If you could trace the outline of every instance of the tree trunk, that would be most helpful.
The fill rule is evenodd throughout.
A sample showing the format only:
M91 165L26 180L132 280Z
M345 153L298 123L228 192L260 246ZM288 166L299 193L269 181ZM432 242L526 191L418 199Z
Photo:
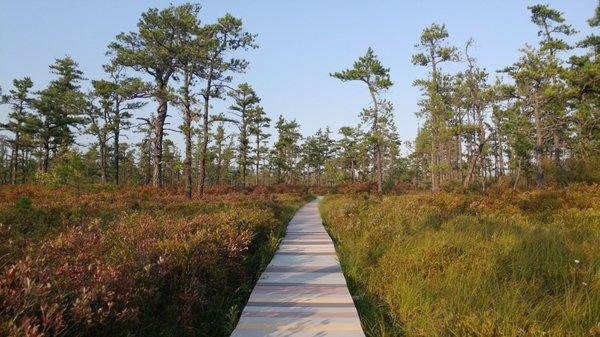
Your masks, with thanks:
M45 138L47 139L44 139L44 146L43 144L44 150L44 155L43 159L42 172L44 173L48 173L49 167L49 162L50 150L49 139Z
M372 132L375 139L375 147L376 165L377 187L378 194L382 194L382 186L383 178L382 163L381 142L379 133L378 118L378 104L374 89L369 86L369 90L373 101L374 106L374 110Z
M185 195L189 200L192 196L192 152L191 129L191 117L188 112L184 118L184 126L185 148L184 169L185 191Z
M467 188L472 180L472 177L475 171L476 166L477 168L477 163L479 159L482 154L485 143L485 139L484 142L479 144L477 150L473 155L468 165L468 171L466 176L464 180L463 187Z
M245 189L246 186L247 164L248 140L247 137L247 132L245 128L246 127L243 127L242 132L242 163L241 167L242 173L242 184ZM245 120L241 122L245 124Z
M145 148L146 154L146 164L145 179L145 183L146 185L150 184L152 175L151 176L152 164L152 151L151 146L149 143L146 149Z
M555 127L552 133L553 133L554 153L554 159L556 166L560 166L561 164L562 151L561 146L560 137Z
M202 118L203 118L203 128L202 137L203 137L201 145L199 163L199 172L198 193L201 198L204 194L205 189L206 169L206 162L208 142L209 130L209 124L208 126L209 118L209 94L208 90L204 97L204 110ZM210 79L207 87L210 88Z
M191 200L192 194L192 150L191 127L192 120L191 101L189 93L190 87L191 75L186 73L184 87L184 101L183 103L184 107L183 111L184 115L183 122L183 132L185 140L184 176L184 181L185 197Z
M381 145L379 141L377 141L376 146L376 156L377 176L377 186L378 194L382 194L383 173L382 164L382 156Z
M464 175L462 163L462 145L461 138L459 134L457 134L456 137L456 152L457 178L464 179Z
M535 111L535 117L536 139L535 153L536 161L536 184L538 188L544 188L544 174L542 165L544 157L543 154L542 142L543 142L542 136L542 132L541 113L540 109L536 104Z
M119 137L120 133L117 131L115 131L114 136L114 141L113 145L114 149L114 159L113 157L114 165L114 181L116 185L119 185L120 181L120 166L119 168L120 160L120 152Z
M117 107L116 116L114 122L115 124L113 145L114 157L113 159L114 163L114 180L116 185L119 185L120 181L120 166L119 168L120 160L120 143L119 145L120 137L120 113Z
M260 129L258 129L256 136L256 157L255 170L256 172L255 185L259 185L259 176L260 156Z
M435 190L439 189L440 182L441 178L440 167L439 169L440 155L439 144L437 134L439 128L438 124L437 111L431 111L432 119L432 135L431 140L432 144L431 165L432 190ZM430 100L437 96L438 89L437 80L438 82L437 61L433 47L429 50L432 69L432 79L433 85L431 89Z
M99 142L99 148L101 176L101 183L106 185L107 181L107 161L106 140L102 138Z
M496 130L497 146L497 151L499 170L499 175L504 177L505 173L505 167L503 151L502 142L500 138L500 134Z
M521 169L521 161L519 158L518 164L516 176L515 181L513 186L513 190L515 190L517 188L520 177Z
M437 174L436 169L437 171L436 161L437 157L436 153L435 138L432 134L431 143L432 141L431 148L430 158L431 184L431 189L433 190L437 190L438 188L437 179Z
M166 99L161 97L162 98L158 98L159 105L157 111L157 115L154 121L154 129L153 152L153 173L152 182L153 186L158 187L162 187L163 184L162 169L163 141L164 131L164 125L167 115L168 103Z
M18 160L19 152L20 133L16 132L11 154L11 184L16 185L17 181Z

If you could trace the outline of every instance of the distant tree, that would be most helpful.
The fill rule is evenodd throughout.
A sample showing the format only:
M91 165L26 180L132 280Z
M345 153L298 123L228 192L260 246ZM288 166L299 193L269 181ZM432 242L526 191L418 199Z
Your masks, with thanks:
M378 193L382 192L383 177L382 138L380 128L379 116L383 107L380 96L382 92L390 88L393 84L389 75L389 68L384 68L371 48L369 47L365 55L359 58L354 64L352 68L330 74L330 75L343 81L360 81L366 84L372 99L373 107L363 110L363 118L371 123L371 132L370 136L373 142L374 147L377 175L377 183Z
M353 183L356 179L356 169L360 154L360 144L362 135L360 129L347 126L340 128L339 132L342 137L338 142L339 153L342 169L347 170L349 176Z
M547 127L552 136L553 155L556 164L560 165L563 152L563 144L566 137L567 130L566 101L567 90L565 81L561 81L561 75L564 71L562 68L562 61L556 57L556 52L568 50L572 48L560 36L572 36L577 32L571 25L565 24L563 13L547 6L538 4L527 8L531 11L531 19L533 23L537 25L539 29L538 34L541 38L539 51L545 66L544 72L546 72L550 82L546 92L547 102L543 108L545 114L549 122L546 127Z
M107 99L100 98L99 102L95 102L96 98L95 93L93 92L89 94L89 103L87 107L87 115L89 120L89 124L87 130L88 133L97 137L98 157L100 164L100 175L101 183L106 184L108 181L108 147L107 149L109 135L111 126L109 119L109 115L111 110L110 101Z
M382 100L381 109L378 120L379 125L378 128L380 134L380 138L382 153L382 163L384 174L382 177L386 181L388 185L393 183L394 176L397 172L397 166L399 162L401 141L400 141L397 128L394 121L393 114L394 107L390 101Z
M592 33L577 44L580 48L586 48L586 54L572 56L569 61L570 67L565 76L569 86L570 92L569 104L573 111L572 119L575 136L570 145L571 149L578 158L586 160L600 156L600 109L597 109L600 105L600 36ZM588 22L590 27L598 29L600 25L600 1L593 16Z
M266 114L261 106L257 106L250 111L249 124L248 132L250 137L254 137L254 146L253 150L254 154L253 157L255 169L255 184L259 186L260 180L260 166L264 156L268 151L266 144L267 141L271 135L264 131L270 126L271 119L266 116Z
M84 110L87 103L85 96L80 90L80 81L83 80L83 73L79 70L78 65L70 56L57 60L50 68L51 72L59 77L52 81L48 87L39 93L39 98L32 102L34 106L41 124L38 129L38 136L42 150L42 164L41 168L44 173L48 172L51 155L61 147L66 151L75 139L71 127L77 127L84 122L83 115Z
M93 94L98 98L103 108L104 124L108 131L107 140L112 137L113 143L112 149L113 153L113 174L115 184L120 184L121 134L122 131L130 129L131 123L132 112L143 107L146 103L139 100L139 98L148 97L149 85L142 82L140 78L128 77L124 72L124 67L114 64L110 64L103 67L110 79L104 80L91 81L94 89Z
M439 68L441 63L459 61L459 55L456 48L448 45L446 41L449 35L444 25L434 23L423 30L420 39L420 43L415 46L424 52L412 55L412 63L416 65L425 66L430 66L431 72L430 78L426 80L418 80L414 82L414 86L419 86L423 88L427 96L426 100L422 104L423 108L422 112L428 115L428 122L430 126L428 129L431 134L431 159L430 163L431 167L430 171L431 177L431 187L434 191L439 188L442 177L441 170L444 157L443 146L448 134L447 130L448 110L444 96L444 77Z
M218 19L217 23L205 26L204 28L207 39L206 60L206 64L199 73L199 77L204 81L205 85L201 94L204 101L201 117L202 125L202 142L200 147L198 192L201 197L204 193L206 174L207 151L209 142L210 116L210 100L213 98L222 98L224 93L232 79L232 74L244 72L248 64L245 60L232 57L229 55L238 50L245 50L258 47L254 42L255 36L247 32L243 31L242 21L227 13L224 17Z
M292 184L294 180L295 167L298 161L300 153L300 146L299 142L302 138L302 137L299 131L299 125L295 120L289 121L285 120L281 115L275 125L278 134L278 138L273 147L271 156L272 166L275 170L276 180L288 184Z
M215 184L221 184L221 180L223 176L223 166L225 149L227 145L226 143L227 139L225 132L224 122L220 122L217 126L216 131L213 138L214 142L210 152L213 154L214 160Z
M533 125L535 129L535 145L536 175L536 180L538 187L543 187L545 183L543 164L545 156L544 146L545 144L545 132L543 108L547 101L547 97L543 94L550 84L548 75L544 70L544 60L537 50L531 48L527 48L523 50L523 55L518 62L505 70L511 75L515 81L514 88L508 93L513 97L519 100L518 111L534 121Z
M232 120L236 125L239 131L238 163L241 173L242 186L246 187L247 168L251 163L249 154L250 150L250 146L249 131L253 109L256 109L256 105L260 102L260 98L256 94L252 87L247 83L242 83L234 90L230 91L228 95L233 99L233 104L229 107L229 111L234 117Z
M565 137L567 120L566 115L566 90L565 83L560 78L562 71L561 61L556 57L556 52L570 48L566 43L555 36L556 34L571 35L576 32L570 26L565 24L561 13L543 5L529 6L532 16L532 21L540 28L539 35L543 37L538 49L528 46L521 50L523 54L518 62L503 70L513 78L515 83L514 89L509 93L519 100L518 111L533 120L533 125L535 132L535 167L536 183L539 188L545 186L545 176L543 166L549 152L553 148L555 163L559 165L562 154L562 141Z
M497 85L495 89L501 98L499 102L505 101L504 106L497 105L493 112L493 118L496 122L496 126L508 145L508 156L510 168L514 175L513 189L517 187L521 179L530 169L529 164L531 160L531 154L535 146L536 139L533 124L530 115L522 113L523 109L523 101L517 99L513 93L515 88L509 85Z
M162 187L162 163L164 128L167 116L168 102L174 100L169 84L177 70L177 57L184 51L181 37L190 34L196 33L198 28L198 20L197 15L200 9L200 5L188 4L177 6L172 5L162 10L152 8L142 14L137 26L138 32L122 33L116 36L116 41L109 44L109 53L112 57L112 63L132 68L137 71L146 73L154 79L150 92L158 104L153 126L154 133L153 142L153 177L152 182L154 186Z
M0 184L5 184L10 181L10 158L9 149L10 147L8 137L4 136L5 135L0 135Z
M120 144L120 162L119 166L120 174L119 183L125 185L125 184L132 185L139 185L142 181L144 172L139 164L138 159L136 148L128 143L124 142Z
M572 26L564 23L565 20L561 12L551 8L546 5L539 4L527 7L531 13L531 21L539 27L538 36L542 37L541 46L541 51L548 50L551 56L554 56L555 52L559 50L566 50L572 48L563 40L556 37L557 34L561 34L567 36L571 36L577 32Z
M592 55L588 55L597 59L600 54L600 36L592 33L581 41L577 43L578 47L586 48L590 48L590 54ZM589 26L596 29L600 27L600 1L599 1L594 13L594 16L588 20Z
M152 183L153 172L153 138L154 134L153 130L154 120L155 116L151 115L149 119L140 124L136 128L138 133L142 134L142 140L136 144L138 156L138 165L142 174L142 178L141 183L147 185Z
M330 136L331 132L328 127L324 131L320 129L312 136L307 137L304 142L302 149L303 153L303 160L308 169L308 174L307 181L311 183L311 175L313 172L315 176L314 182L315 180L317 186L321 186L321 176L325 168L326 163L332 157L334 148L334 143Z
M470 137L469 152L467 164L467 172L463 180L463 187L468 187L472 180L478 166L482 182L483 189L485 189L485 181L486 169L484 157L485 155L485 146L488 140L486 136L485 121L486 117L485 113L493 98L487 82L488 74L482 69L478 67L476 60L470 53L470 49L475 42L471 39L465 44L465 58L467 62L467 68L464 74L464 79L460 93L464 95L464 107L469 117L466 125L462 125L463 132L476 135Z
M180 128L184 136L185 149L184 168L184 194L189 200L192 196L192 122L196 115L192 107L195 102L192 92L192 88L193 74L192 65L187 64L183 66L183 84L179 91L180 97L177 102L182 106L183 118L183 122Z
M184 151L185 155L183 163L184 167L184 187L185 195L188 199L192 197L192 191L193 187L192 178L192 122L198 118L198 112L193 110L193 106L198 103L198 98L193 88L206 65L208 41L208 35L198 21L197 27L193 28L194 32L179 36L181 48L176 60L178 71L181 78L182 84L178 91L178 95L176 101L178 105L182 107L183 118L183 122L180 128L184 136L185 149Z
M20 163L19 152L23 150L27 147L32 147L33 136L35 132L36 126L39 122L34 115L27 111L32 101L30 94L30 90L33 86L32 80L27 76L22 79L14 79L13 84L14 88L10 90L8 95L1 96L1 102L10 105L11 110L8 114L8 122L4 124L0 124L0 128L7 130L13 134L14 138L9 141L11 144L10 167L10 180L13 185L17 183L19 165Z
M165 166L164 181L166 185L175 186L181 186L182 180L182 174L183 166L179 149L175 145L175 144L172 140L167 138L164 143L163 152L163 158Z

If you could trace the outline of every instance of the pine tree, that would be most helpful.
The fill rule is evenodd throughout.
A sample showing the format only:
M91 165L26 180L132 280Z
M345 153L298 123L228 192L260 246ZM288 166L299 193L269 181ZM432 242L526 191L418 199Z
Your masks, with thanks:
M183 163L184 167L184 191L185 195L189 200L192 196L193 183L192 180L193 171L192 166L192 133L193 135L192 122L198 118L198 112L193 109L193 106L198 103L198 96L194 91L194 86L198 81L201 73L206 65L208 38L205 28L198 23L196 27L189 27L193 32L186 34L182 34L178 37L181 49L176 58L178 74L181 78L182 84L178 91L176 102L182 109L183 118L183 122L180 128L184 137L185 149L184 151L185 155Z
M238 163L241 173L241 180L243 188L247 186L247 167L251 164L250 155L250 139L249 130L252 116L252 112L260 101L260 99L256 94L252 87L247 83L242 83L238 85L236 89L229 92L229 96L233 99L233 103L229 108L230 113L234 116L233 122L235 123L239 131Z
M250 111L249 123L249 127L248 129L250 137L254 139L253 156L252 160L254 161L255 171L255 185L260 185L260 168L261 162L268 150L267 146L267 142L271 135L265 132L265 129L269 128L270 126L271 119L266 116L266 114L261 106L258 106Z
M566 137L567 130L566 125L567 121L566 110L566 84L560 79L561 75L564 71L562 67L562 61L556 56L557 52L568 50L572 48L565 41L561 39L561 35L567 37L576 33L572 26L564 23L565 19L562 13L545 5L536 5L527 7L532 13L531 21L539 27L538 36L541 37L539 50L550 85L546 91L546 103L543 108L545 117L548 121L546 125L552 136L553 157L556 165L560 166L561 162L563 144Z
M50 67L51 72L58 76L48 87L39 93L39 97L33 103L41 124L38 129L43 158L41 168L44 173L48 172L51 156L60 148L66 151L75 139L72 128L80 125L85 121L82 117L87 102L85 96L80 90L80 83L83 79L83 73L79 70L78 65L70 56L55 61Z
M365 55L361 57L354 63L352 68L330 74L330 76L340 79L344 82L349 81L360 81L366 84L372 99L373 107L363 110L362 117L366 120L371 123L371 131L370 136L374 146L376 168L377 184L378 193L382 193L383 175L382 140L380 129L379 117L384 108L380 95L393 85L389 75L389 68L384 68L371 48L369 47Z
M198 192L201 197L204 193L206 174L207 151L209 139L210 117L210 100L213 98L221 98L227 86L232 80L232 74L244 72L248 64L246 60L230 57L230 54L238 50L245 50L258 47L254 42L255 36L247 32L243 31L243 25L241 20L236 18L228 13L214 24L206 26L204 30L207 37L206 62L198 76L205 82L204 88L201 94L203 98L203 109L201 114L202 126L202 142L200 147Z
M441 72L440 65L445 62L455 62L459 60L458 52L456 48L447 44L446 41L449 35L444 25L443 26L435 23L424 29L420 38L420 43L415 46L424 52L413 55L412 60L413 64L423 66L430 66L431 72L430 78L426 80L417 80L413 85L422 87L428 97L421 104L423 108L422 112L428 116L429 130L431 133L431 159L430 163L431 187L434 190L438 189L441 183L445 157L446 161L450 158L448 153L444 153L445 142L448 136L447 123L449 110L444 98L444 84L447 80Z
M592 33L577 44L579 48L586 48L586 53L582 55L572 56L569 61L571 67L564 73L570 89L569 105L573 112L572 116L574 137L569 145L575 156L583 160L588 160L600 157L600 109L597 109L600 105L600 36ZM593 16L588 22L591 28L600 28L600 1Z
M467 166L467 171L463 181L463 187L468 187L472 180L478 166L483 189L485 190L486 186L486 171L485 158L486 144L488 140L485 127L486 111L493 98L487 82L488 75L483 69L479 68L475 58L470 55L470 48L474 45L474 40L469 40L465 46L465 56L467 63L467 68L464 74L463 90L459 93L465 98L464 105L468 118L466 125L463 125L463 132L469 134L469 152Z
M302 146L302 150L303 156L302 160L307 169L307 183L311 184L313 180L317 186L321 186L321 178L327 162L332 157L334 148L333 140L330 137L331 132L328 127L324 131L320 129L313 135L306 138ZM314 174L314 179L311 179L312 174Z
M198 29L198 20L197 15L200 9L199 5L186 4L179 6L171 6L162 10L152 8L142 14L137 26L138 32L122 33L116 36L116 41L109 44L109 53L113 58L112 63L131 68L137 71L145 73L152 77L154 81L149 93L154 97L158 104L153 126L154 133L153 142L153 185L158 187L162 186L162 164L163 142L165 121L167 117L168 103L174 100L169 84L177 70L177 57L185 51L182 45L182 36L197 33Z
M10 105L11 110L8 115L9 121L4 124L0 124L0 128L7 130L13 134L14 138L8 142L11 144L10 165L10 180L12 184L17 184L19 166L22 161L19 152L32 147L33 136L35 133L36 125L39 125L39 120L28 110L32 102L32 98L30 95L30 90L33 86L32 80L27 76L22 79L17 79L13 80L13 89L9 90L9 94L4 96L0 95L2 103Z
M292 184L297 171L296 170L296 166L298 162L300 153L300 146L299 142L302 138L302 137L299 131L299 125L295 120L287 121L280 115L275 126L278 133L278 138L273 147L271 157L272 166L275 171L276 181L281 183Z
M353 183L356 179L356 172L360 154L360 149L359 145L361 141L362 134L359 128L354 128L347 126L345 126L339 129L339 132L342 137L338 142L339 154L341 165L341 169L345 170Z

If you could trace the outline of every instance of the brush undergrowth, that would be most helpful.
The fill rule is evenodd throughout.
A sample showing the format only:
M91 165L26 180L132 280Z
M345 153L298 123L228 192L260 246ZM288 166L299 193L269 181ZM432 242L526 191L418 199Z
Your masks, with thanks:
M146 187L136 188L88 188L76 190L68 187L53 189L40 186L1 187L0 193L0 335L13 336L227 336L232 330L256 280L272 256L288 222L296 211L307 199L299 194L231 193L224 195L211 195L201 200L187 200L176 193Z
M600 185L580 186L561 189L528 192L494 191L489 196L425 192L396 196L377 197L365 194L334 195L325 198L321 210L327 227L335 241L351 291L357 300L357 306L368 336L600 336Z

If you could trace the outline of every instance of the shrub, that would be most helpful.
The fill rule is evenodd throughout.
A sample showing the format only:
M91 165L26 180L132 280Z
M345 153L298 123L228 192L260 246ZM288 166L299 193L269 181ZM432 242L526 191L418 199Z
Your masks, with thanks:
M377 192L375 184L371 183L360 183L356 182L358 183L349 183L343 184L340 186L338 188L339 193L343 194L354 193L362 193Z
M227 336L256 280L270 259L284 230L284 225L304 200L297 194L246 195L239 193L227 195L212 195L202 200L188 200L172 192L149 187L72 189L67 187L52 189L39 186L19 186L0 189L0 246L5 257L0 272L0 335L17 336L197 335L204 336Z

